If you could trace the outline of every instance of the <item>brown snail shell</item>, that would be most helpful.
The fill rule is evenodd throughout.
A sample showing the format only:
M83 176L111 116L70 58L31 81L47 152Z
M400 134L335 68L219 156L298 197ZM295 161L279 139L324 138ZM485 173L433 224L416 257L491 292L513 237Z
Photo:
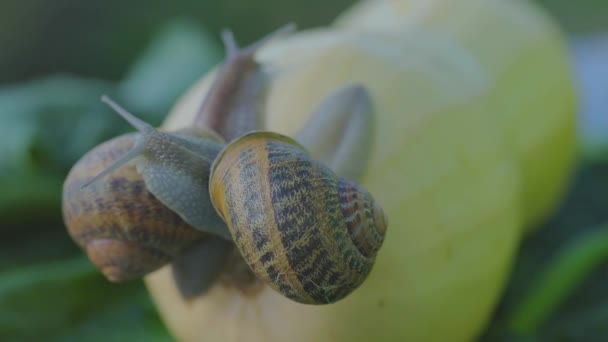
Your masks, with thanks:
M79 246L84 249L92 262L109 280L117 282L139 277L157 269L171 261L181 250L193 243L206 237L208 235L191 227L174 212L165 206L147 190L141 175L136 170L135 165L126 165L108 174L104 182L96 182L83 189L82 186L93 176L101 172L132 149L136 134L132 133L117 137L98 146L83 156L72 168L64 184L62 204L64 219L70 235Z
M354 182L337 177L331 170L310 156L299 144L289 137L267 132L255 132L243 136L230 143L217 157L212 168L209 188L213 206L227 224L236 245L246 262L257 276L288 298L302 303L313 304L332 303L348 295L363 282L371 270L378 250L383 242L387 223L383 211L366 190Z

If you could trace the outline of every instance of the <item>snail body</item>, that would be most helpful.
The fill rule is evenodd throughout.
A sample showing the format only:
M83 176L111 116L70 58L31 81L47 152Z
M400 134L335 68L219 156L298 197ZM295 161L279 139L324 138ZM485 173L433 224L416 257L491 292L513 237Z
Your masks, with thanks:
M244 259L258 277L287 297L298 302L310 304L331 303L343 298L359 286L371 271L377 252L382 244L386 228L384 213L368 192L356 183L336 176L330 169L313 158L294 140L285 136L266 132L258 132L245 135L234 141L223 150L214 163L210 179L210 192L213 205L227 224L236 245Z

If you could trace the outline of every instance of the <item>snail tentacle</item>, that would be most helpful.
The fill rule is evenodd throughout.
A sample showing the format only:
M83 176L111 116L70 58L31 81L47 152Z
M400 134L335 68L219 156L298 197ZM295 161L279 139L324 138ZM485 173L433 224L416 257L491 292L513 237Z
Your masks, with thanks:
M373 109L371 97L367 88L359 84L349 84L337 89L325 97L317 107L304 127L297 132L295 139L308 149L313 156L328 166L339 175L348 179L359 180L366 170L369 159L371 155L373 139Z
M267 72L254 58L257 51L271 40L279 36L292 32L295 28L295 24L290 24L283 27L245 48L239 48L231 31L226 30L221 34L226 50L226 56L224 64L220 68L218 73L197 114L194 125L215 131L228 142L248 132L258 130L264 127L262 107L263 109L270 78Z
M179 291L183 298L188 299L193 298L202 293L206 292L214 282L225 266L225 260L234 247L232 243L221 238L211 236L189 247L176 257L172 264L172 273Z

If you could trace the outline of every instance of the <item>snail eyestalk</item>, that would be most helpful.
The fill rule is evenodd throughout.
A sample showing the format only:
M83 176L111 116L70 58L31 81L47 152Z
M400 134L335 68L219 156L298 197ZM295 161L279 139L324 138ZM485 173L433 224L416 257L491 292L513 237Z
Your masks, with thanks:
M222 138L228 142L246 133L257 130L261 130L264 126L262 119L263 115L259 110L265 100L269 77L266 71L255 61L254 56L257 51L271 40L279 36L295 30L295 24L289 24L244 48L239 48L232 32L228 30L222 31L222 38L226 51L225 61L221 67L195 118L193 126L217 132Z
M311 118L296 135L295 139L308 149L313 156L328 166L340 176L354 180L359 180L365 172L371 154L374 136L374 115L372 99L368 89L360 84L349 84L335 90L325 97L317 106Z
M134 159L142 154L145 149L145 145L143 139L140 137L136 139L132 148L130 151L101 172L85 183L81 187L81 189L85 189L92 184L98 181L110 173L121 167Z
M221 32L221 35L222 41L226 50L226 54L230 59L230 56L234 56L238 53L239 49L238 45L234 37L233 33L230 29L226 29Z
M154 127L149 124L138 118L134 115L115 102L106 95L101 96L101 101L107 104L113 109L120 115L135 128L142 133L148 133L156 131Z
M104 177L110 173L134 159L145 151L145 136L157 132L155 128L137 117L112 100L107 95L103 95L100 100L108 105L142 134L143 135L136 139L132 148L129 152L116 161L110 166L94 177L82 185L81 189L85 188Z
M286 25L267 35L261 39L244 48L239 48L233 33L230 29L226 29L221 32L222 41L226 50L227 59L240 55L250 58L262 47L272 40L280 36L294 32L297 28L294 22Z

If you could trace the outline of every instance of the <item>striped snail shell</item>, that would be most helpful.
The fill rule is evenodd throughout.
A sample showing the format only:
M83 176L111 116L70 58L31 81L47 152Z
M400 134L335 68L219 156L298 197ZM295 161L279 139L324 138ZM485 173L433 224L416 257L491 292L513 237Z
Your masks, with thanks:
M118 282L140 277L172 261L189 246L202 240L211 238L210 233L227 231L224 224L214 211L209 201L207 188L209 169L213 160L223 145L212 133L190 129L171 133L157 131L149 125L127 112L109 99L103 99L113 107L140 132L117 137L98 146L86 154L73 166L64 183L62 206L65 222L71 237L86 253L94 265L111 281ZM222 237L229 239L227 232Z
M313 158L292 138L269 132L254 132L243 136L226 146L216 159L212 167L209 189L213 206L227 224L236 245L246 262L255 274L273 288L292 300L308 304L323 304L335 302L346 296L359 286L371 271L377 253L383 242L387 224L383 211L368 192L356 183L336 176L330 169Z
M91 261L109 280L117 282L139 277L152 271L171 261L187 245L204 238L206 234L193 229L173 211L169 209L148 191L141 175L136 170L135 165L126 166L118 169L108 175L104 182L96 182L81 190L83 184L107 168L131 149L135 140L135 133L116 137L98 146L83 156L73 167L65 181L63 193L63 213L68 232L72 238L86 253Z

